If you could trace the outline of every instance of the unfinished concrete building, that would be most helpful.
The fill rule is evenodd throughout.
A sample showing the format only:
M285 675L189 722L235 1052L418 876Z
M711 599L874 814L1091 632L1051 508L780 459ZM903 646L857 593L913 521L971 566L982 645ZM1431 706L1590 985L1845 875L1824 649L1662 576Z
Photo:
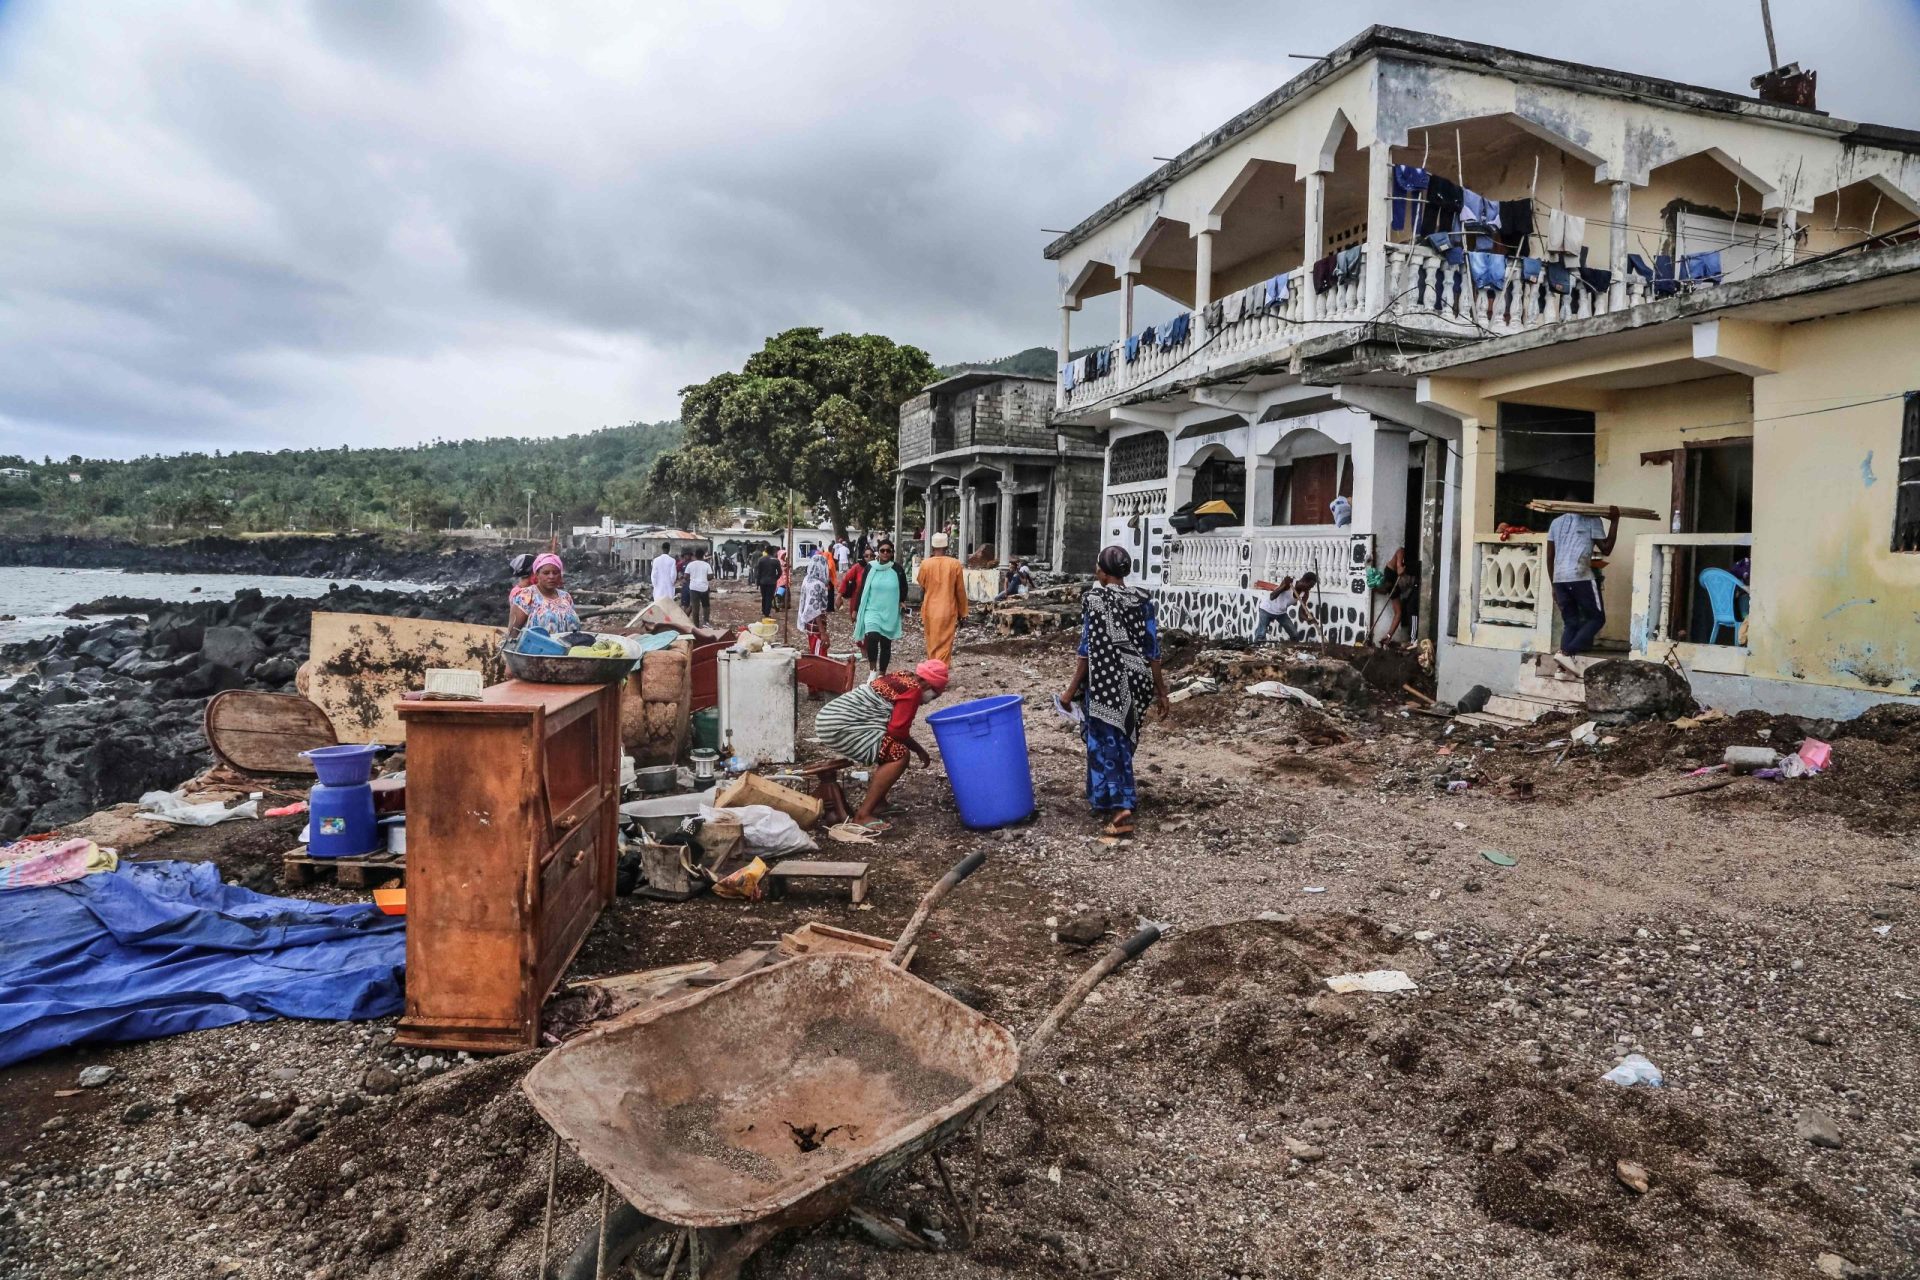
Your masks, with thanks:
M989 372L964 372L935 383L901 406L894 520L896 536L911 538L904 511L912 497L921 502L926 530L951 532L956 553L964 559L982 546L992 546L1000 565L1011 555L1045 568L1086 571L1097 551L1099 498L1103 452L1086 431L1063 432L1052 425L1054 395L1051 379Z
M1541 497L1655 506L1662 520L1623 532L1623 546L1656 531L1692 549L1606 573L1608 648L1666 654L1631 631L1639 597L1662 598L1691 645L1699 572L1732 569L1763 510L1788 520L1796 502L1761 500L1761 475L1791 487L1793 467L1761 467L1750 451L1772 340L1727 323L1676 329L1657 361L1626 335L1747 298L1747 290L1833 254L1862 253L1848 277L1871 282L1920 218L1920 133L1840 120L1800 104L1755 98L1376 26L1196 143L1047 246L1060 271L1060 363L1056 423L1096 430L1107 443L1102 534L1135 547L1167 625L1219 636L1250 634L1261 581L1319 569L1319 617L1336 639L1382 636L1408 612L1387 608L1377 572L1399 551L1421 581L1409 632L1438 642L1443 692L1458 692L1447 664L1498 690L1514 687L1520 658L1555 643L1544 539L1526 502ZM1913 591L1913 560L1886 552L1828 551L1895 576L1861 585L1860 602ZM1553 379L1470 358L1546 340L1577 374ZM1912 691L1913 664L1890 632L1861 666L1887 695ZM1070 358L1083 303L1113 294L1119 321L1089 357ZM1897 395L1878 411L1875 458L1905 458ZM1172 518L1206 500L1225 500L1234 515L1224 526L1179 534ZM1796 702L1789 682L1729 697L1778 706ZM1897 392L1920 377L1882 365L1870 390ZM1466 392L1444 383L1464 368L1491 370ZM1821 312L1811 304L1759 315L1801 321ZM1712 671L1746 669L1739 658L1708 654ZM1821 679L1870 688L1826 662ZM1505 656L1467 661L1456 645ZM1888 503L1893 485L1858 496Z

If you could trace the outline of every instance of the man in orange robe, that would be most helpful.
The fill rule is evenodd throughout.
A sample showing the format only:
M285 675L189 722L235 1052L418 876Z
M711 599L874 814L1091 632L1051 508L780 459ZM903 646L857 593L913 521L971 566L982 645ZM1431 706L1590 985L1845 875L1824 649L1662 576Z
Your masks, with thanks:
M948 553L948 536L944 533L934 533L930 539L930 552L917 569L916 580L923 592L921 610L927 658L950 663L958 622L967 615L969 608L963 568L959 560Z

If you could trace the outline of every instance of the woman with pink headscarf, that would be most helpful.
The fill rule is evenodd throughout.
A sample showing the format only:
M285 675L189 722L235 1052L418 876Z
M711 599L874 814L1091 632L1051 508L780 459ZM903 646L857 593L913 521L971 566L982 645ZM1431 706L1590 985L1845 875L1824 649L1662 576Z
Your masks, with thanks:
M919 664L914 671L877 675L868 683L828 702L816 717L815 734L822 743L844 759L874 768L863 803L851 819L876 835L892 826L875 815L893 785L904 773L912 756L929 766L929 756L909 733L919 708L943 694L952 676L948 664L931 658Z
M546 552L533 561L532 582L509 593L510 613L509 626L510 630L534 629L556 634L566 634L582 628L569 591L563 590L564 564L558 555Z

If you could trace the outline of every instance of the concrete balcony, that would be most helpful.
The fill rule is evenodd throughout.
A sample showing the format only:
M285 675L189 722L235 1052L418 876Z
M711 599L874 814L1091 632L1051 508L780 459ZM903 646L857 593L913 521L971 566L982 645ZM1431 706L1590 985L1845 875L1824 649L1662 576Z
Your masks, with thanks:
M1060 376L1055 408L1062 412L1080 412L1148 397L1176 383L1190 383L1260 365L1281 365L1301 343L1336 336L1345 321L1356 327L1373 323L1389 326L1424 349L1468 340L1529 332L1636 307L1655 300L1651 282L1631 273L1599 292L1585 286L1576 270L1550 277L1543 266L1533 279L1524 278L1521 258L1509 257L1498 283L1476 289L1469 261L1454 264L1426 244L1385 244L1384 298L1376 307L1367 305L1364 270L1316 295L1303 268L1287 273L1285 295L1278 303L1242 306L1232 297L1213 307L1188 313L1188 335L1179 344L1139 343L1130 361L1125 340L1109 344L1106 374L1086 379L1077 367L1071 386Z

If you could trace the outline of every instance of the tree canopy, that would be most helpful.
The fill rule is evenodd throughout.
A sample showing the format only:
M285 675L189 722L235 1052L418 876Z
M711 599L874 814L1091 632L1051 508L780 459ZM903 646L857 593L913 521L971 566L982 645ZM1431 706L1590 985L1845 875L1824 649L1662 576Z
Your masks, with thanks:
M792 489L809 505L823 510L836 531L844 534L851 524L877 524L890 517L900 404L934 380L937 371L925 352L878 335L824 334L820 328L794 328L770 338L737 372L723 373L681 392L685 443L654 466L654 485L702 498L700 505Z

